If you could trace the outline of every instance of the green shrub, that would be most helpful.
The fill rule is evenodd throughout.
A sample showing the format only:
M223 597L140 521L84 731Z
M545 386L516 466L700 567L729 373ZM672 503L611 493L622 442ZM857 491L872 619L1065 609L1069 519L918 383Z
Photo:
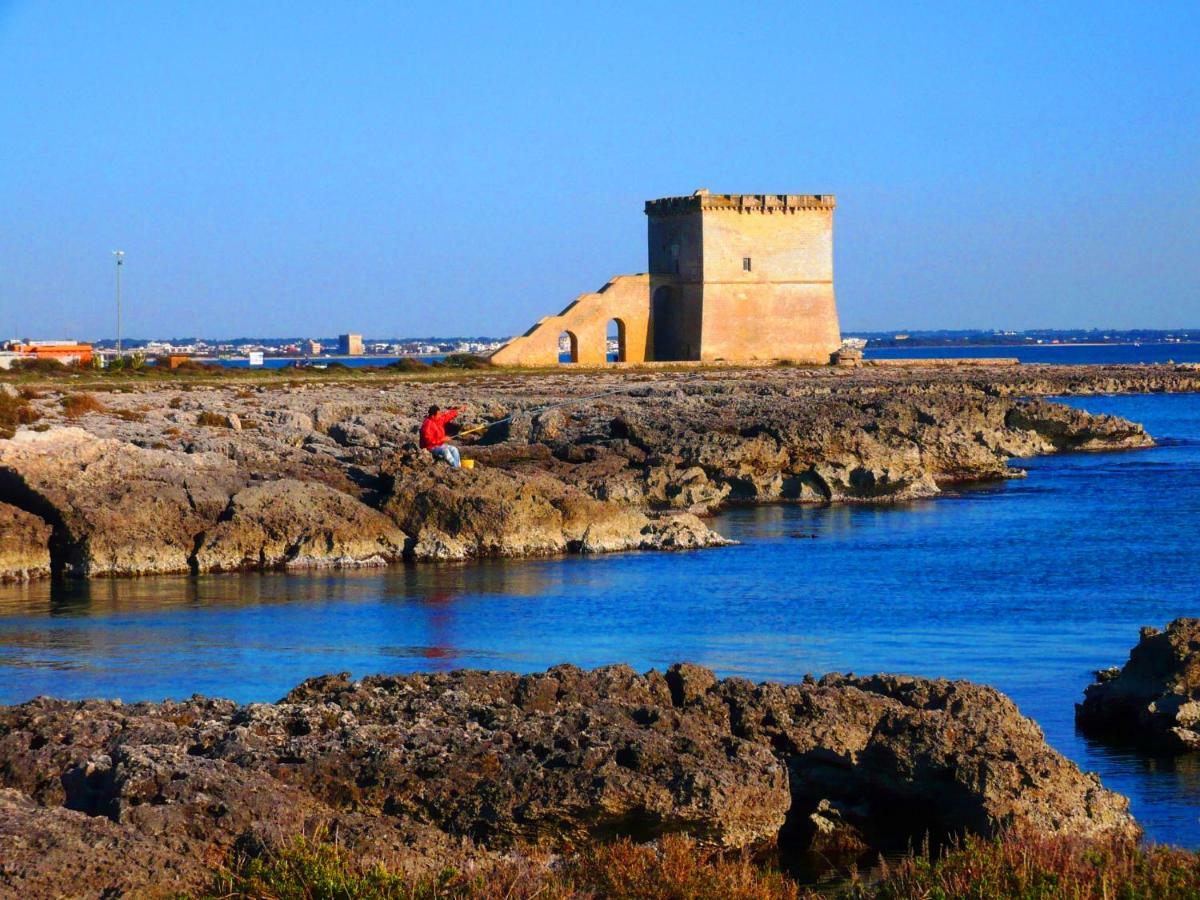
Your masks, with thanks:
M132 353L110 359L104 371L108 374L128 374L133 373L146 374L146 357L140 353Z
M343 851L331 844L315 844L298 840L292 847L282 852L246 860L231 871L220 874L210 896L214 898L277 898L281 900L305 900L309 898L325 900L378 900L415 897L405 881L380 867L364 867L356 863Z
M429 370L429 365L420 359L405 357L397 360L389 364L386 368L402 372L418 372Z
M47 359L35 358L31 359L19 359L13 362L12 368L23 373L32 373L53 375L57 374L62 375L68 368L74 368L54 359L46 358Z
M493 368L488 358L466 353L455 353L447 355L440 363L433 364L442 367L476 370Z

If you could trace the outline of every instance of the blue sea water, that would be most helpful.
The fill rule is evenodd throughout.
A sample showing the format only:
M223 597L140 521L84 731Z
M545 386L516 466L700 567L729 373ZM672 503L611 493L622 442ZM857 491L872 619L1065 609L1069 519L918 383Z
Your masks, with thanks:
M863 353L866 359L964 358L998 357L1017 358L1020 362L1062 365L1117 364L1200 363L1200 343L1147 343L1143 344L1031 344L959 347L931 347L916 345L889 347L868 346ZM385 366L400 360L395 356L331 357L313 357L306 361L317 365L336 363L350 367ZM264 360L263 368L273 369L293 367L298 359L273 357ZM212 360L221 367L248 368L247 357ZM423 362L429 363L445 359L444 355L415 357ZM559 355L559 363L570 364L570 353ZM617 362L617 354L609 353L608 362Z
M1200 507L1200 395L1072 398L1077 406L1139 420L1161 441L1155 449L1101 454L1070 454L1025 461L1029 476L894 508L780 506L729 511L715 525L742 545L710 551L396 568L377 572L223 576L35 585L0 589L0 702L19 702L39 694L157 699L203 693L243 700L274 700L305 677L346 669L357 675L470 666L529 671L566 661L588 666L624 661L641 670L685 659L754 679L798 680L806 673L887 671L970 679L999 687L1039 723L1054 746L1130 798L1151 839L1200 848L1200 759L1158 757L1095 745L1074 731L1073 708L1094 669L1124 662L1141 626L1200 613L1200 577L1190 545Z
M864 359L963 358L1016 358L1022 363L1065 365L1193 363L1200 362L1200 343L1181 342L1177 343L1112 344L1032 344L956 347L928 347L918 346L875 347L868 344L864 351Z

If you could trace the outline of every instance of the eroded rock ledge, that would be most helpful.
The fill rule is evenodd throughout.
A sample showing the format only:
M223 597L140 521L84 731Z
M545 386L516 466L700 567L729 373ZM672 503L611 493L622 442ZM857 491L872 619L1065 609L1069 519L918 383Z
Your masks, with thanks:
M47 576L51 571L51 559L49 549L51 528L42 518L7 504L0 503L0 581L25 581Z
M489 853L629 835L639 841L678 831L727 848L777 846L784 858L811 850L900 848L929 831L990 834L1009 823L1067 835L1136 835L1126 802L1047 746L1039 729L997 691L968 683L893 676L834 676L792 685L720 679L699 666L679 665L641 675L622 665L586 672L567 665L527 676L474 671L351 680L343 674L308 680L275 704L240 705L202 698L158 704L39 699L0 711L0 885L26 896L48 896L84 883L97 896L107 889L199 888L229 849L277 846L298 834L328 827L354 851L405 869L436 868L449 852Z
M1098 681L1087 688L1083 702L1076 705L1076 719L1083 732L1112 742L1177 753L1200 750L1200 618L1178 618L1169 623L1164 631L1153 627L1142 627L1138 644L1134 646L1125 665L1097 673Z
M679 373L595 373L588 376L487 377L436 384L388 380L359 386L316 384L248 388L155 382L145 389L103 395L99 411L65 420L60 395L48 392L33 402L42 420L0 444L0 577L34 578L50 570L79 577L298 567L379 565L402 559L418 561L716 546L725 541L698 518L734 502L890 503L929 496L956 482L1012 476L1011 458L1060 451L1143 447L1152 441L1140 426L1109 416L1098 416L1017 393L1127 383L1131 390L1193 385L1195 372L1111 372L1042 374L1036 383L1011 370L953 378L942 373L857 373L781 369ZM514 417L465 447L478 464L473 472L454 472L414 449L420 414L432 402L461 405L468 423ZM608 390L603 398L539 413L540 407Z

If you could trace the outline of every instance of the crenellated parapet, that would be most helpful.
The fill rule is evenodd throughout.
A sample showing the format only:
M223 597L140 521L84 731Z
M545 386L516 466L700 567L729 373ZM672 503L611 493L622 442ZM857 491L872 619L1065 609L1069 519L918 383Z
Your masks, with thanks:
M714 194L704 190L700 190L689 196L669 197L646 201L645 212L648 216L683 215L706 211L726 211L750 213L790 213L815 210L834 210L837 198L831 194Z

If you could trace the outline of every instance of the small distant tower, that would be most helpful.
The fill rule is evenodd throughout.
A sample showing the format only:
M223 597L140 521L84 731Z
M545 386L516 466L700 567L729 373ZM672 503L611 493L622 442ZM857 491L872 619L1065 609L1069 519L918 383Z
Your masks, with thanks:
M363 339L361 334L341 334L338 338L338 351L340 355L347 356L360 356L364 354Z
M833 284L833 214L836 203L832 195L715 194L700 189L690 196L661 198L647 202L650 291L650 341L653 360L725 360L786 359L826 365L841 343Z

